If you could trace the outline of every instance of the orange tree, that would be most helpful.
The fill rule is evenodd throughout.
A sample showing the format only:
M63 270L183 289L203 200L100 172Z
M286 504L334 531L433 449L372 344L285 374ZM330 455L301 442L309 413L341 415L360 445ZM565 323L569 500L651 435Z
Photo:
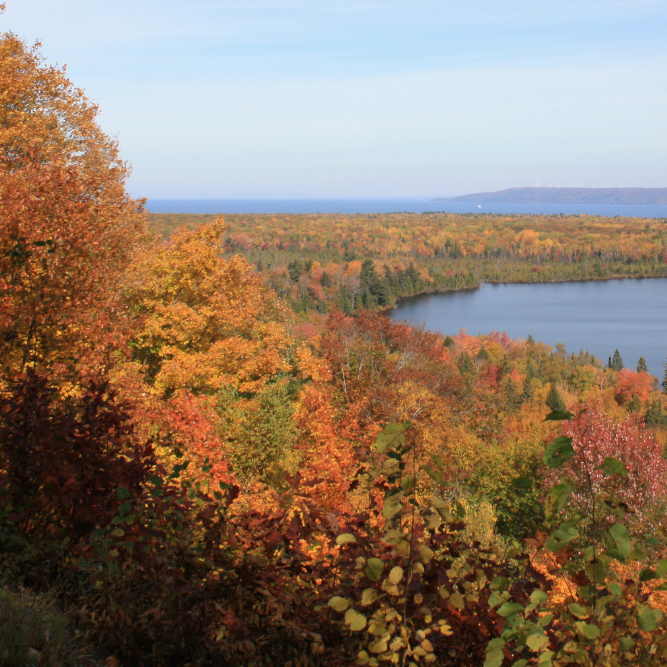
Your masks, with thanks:
M61 370L87 357L99 370L112 341L112 322L118 323L120 312L113 286L146 233L140 202L132 201L123 188L129 171L120 159L116 142L103 133L96 121L98 109L66 78L64 70L46 64L38 51L38 44L31 47L11 33L0 36L0 305L0 351L5 369L22 372L28 366Z

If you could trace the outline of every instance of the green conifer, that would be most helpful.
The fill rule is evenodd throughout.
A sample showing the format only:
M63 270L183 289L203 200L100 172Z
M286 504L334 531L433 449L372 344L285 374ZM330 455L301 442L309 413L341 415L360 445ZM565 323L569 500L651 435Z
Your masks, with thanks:
M648 369L647 364L644 358L640 356L637 366L637 372L648 372Z
M555 411L559 411L563 412L567 409L563 399L559 392L555 382L551 382L551 387L546 399L546 404L551 410Z
M610 363L610 368L616 371L621 371L624 367L623 362L619 351L620 350L616 349Z

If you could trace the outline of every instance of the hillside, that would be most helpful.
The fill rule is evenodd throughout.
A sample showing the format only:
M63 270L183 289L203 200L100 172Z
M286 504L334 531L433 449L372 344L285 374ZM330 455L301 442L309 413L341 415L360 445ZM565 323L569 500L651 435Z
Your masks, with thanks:
M494 192L473 193L461 196L435 199L432 201L447 201L489 203L544 203L583 204L638 205L667 205L667 188L569 188L537 187L523 187L521 188L511 188Z

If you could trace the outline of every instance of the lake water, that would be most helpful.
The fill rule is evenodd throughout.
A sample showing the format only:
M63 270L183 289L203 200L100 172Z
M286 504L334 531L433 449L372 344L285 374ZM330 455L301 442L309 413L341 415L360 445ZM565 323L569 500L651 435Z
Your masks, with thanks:
M483 284L477 289L418 296L401 300L391 314L392 319L418 324L445 334L454 334L464 327L470 335L485 334L494 331L506 332L512 338L527 338L530 334L536 340L552 345L564 342L569 352L589 351L605 363L618 347L625 366L635 368L640 356L645 357L650 371L662 380L667 352L667 278L654 278L538 284Z
M435 202L428 199L256 199L250 200L238 199L216 200L154 200L148 200L147 207L151 213L225 213L229 214L272 213L304 214L331 213L356 214L404 212L419 213L434 211L454 213L540 214L583 214L603 216L618 216L657 218L667 218L667 205L586 205L562 204L482 204L480 209L476 203L452 202Z

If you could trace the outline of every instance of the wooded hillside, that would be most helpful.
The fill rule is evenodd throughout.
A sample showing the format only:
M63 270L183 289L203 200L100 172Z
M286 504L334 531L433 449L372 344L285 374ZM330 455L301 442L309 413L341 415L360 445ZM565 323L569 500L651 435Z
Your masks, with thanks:
M474 265L499 272L595 270L664 270L662 223L572 218L555 230L544 220L388 216L300 218L289 216L218 219L174 232L167 241L150 235L143 207L124 191L128 170L97 124L97 109L63 75L13 34L0 36L0 607L0 661L3 665L262 666L424 665L506 667L665 665L667 586L665 396L643 362L614 357L610 365L532 340L510 340L505 334L441 336L394 322L368 308L382 304L374 286L393 279L408 292L441 276L468 280ZM310 323L297 316L300 289L328 312ZM355 301L337 308L341 284Z

